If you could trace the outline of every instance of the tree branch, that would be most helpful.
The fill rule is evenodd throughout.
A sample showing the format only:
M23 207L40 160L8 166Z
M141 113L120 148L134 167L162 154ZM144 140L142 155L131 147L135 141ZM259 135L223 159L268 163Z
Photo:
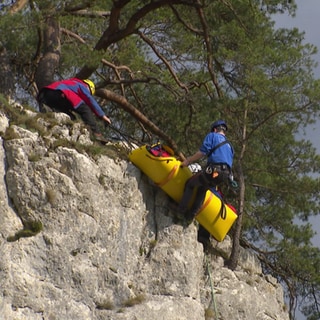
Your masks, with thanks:
M203 35L207 50L207 67L212 81L216 89L218 97L222 99L223 95L222 91L219 86L218 83L213 67L213 55L212 46L209 33L209 29L205 16L203 9L200 5L199 6L197 9L198 14L200 21L201 24L203 28ZM199 3L200 4L200 0L198 0Z
M153 1L144 6L136 11L131 17L124 28L120 30L119 24L121 11L131 0L119 0L113 2L113 7L111 10L108 28L105 31L94 47L95 50L106 50L111 44L121 40L127 36L137 32L137 26L138 22L150 12L165 6L174 4L185 5L196 7L200 6L199 5L197 0L163 0ZM82 78L86 78L90 76L94 71L95 67L84 66L77 75L77 77Z
M139 121L152 132L165 141L175 152L183 161L185 159L184 155L178 151L178 147L176 143L172 138L167 135L159 128L144 115L131 104L128 101L125 97L118 95L110 90L104 89L100 89L95 93L100 97L114 102L124 110L129 113L135 118Z
M138 32L139 36L151 47L153 51L160 60L163 61L163 62L169 71L169 72L178 86L186 91L187 94L189 90L187 86L181 82L171 66L165 57L162 55L160 53L156 48L152 42L141 32Z
M11 8L9 12L13 14L16 13L24 8L28 2L28 0L17 0Z
M75 16L80 16L94 18L106 18L110 16L111 12L109 11L92 11L85 9L81 10L73 11L70 13Z
M60 29L61 33L63 33L73 38L77 39L80 43L85 44L86 44L86 41L78 35L71 31L64 28L62 28Z
M119 71L120 70L126 70L130 76L131 79L132 79L132 74L133 74L131 70L126 66L117 66L110 62L104 59L102 59L102 63L110 67L111 67L115 74L118 80L118 84L120 84L121 90L123 97L125 94L125 88L124 88L122 80L123 80ZM128 80L130 81L130 84L132 80Z

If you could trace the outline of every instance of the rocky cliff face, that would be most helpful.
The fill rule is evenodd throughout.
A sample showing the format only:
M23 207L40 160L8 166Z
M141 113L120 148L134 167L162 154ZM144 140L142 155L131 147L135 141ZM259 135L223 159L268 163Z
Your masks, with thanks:
M168 198L162 191L153 186L139 170L126 160L117 156L118 145L105 146L111 151L109 155L92 156L88 153L75 151L74 142L90 145L89 133L79 123L71 124L64 114L56 114L54 123L40 116L35 122L43 129L41 134L14 125L10 126L6 115L2 111L0 118L0 224L0 320L59 320L63 319L74 320L104 319L117 320L199 320L204 319L289 320L284 301L282 288L273 277L263 274L258 261L250 252L243 250L238 268L235 272L223 267L223 255L229 254L231 244L228 236L222 244L212 241L213 251L209 254L204 255L202 245L196 241L196 223L186 227L174 223L167 206ZM36 119L36 113L28 111L28 117ZM70 143L63 146L61 139Z

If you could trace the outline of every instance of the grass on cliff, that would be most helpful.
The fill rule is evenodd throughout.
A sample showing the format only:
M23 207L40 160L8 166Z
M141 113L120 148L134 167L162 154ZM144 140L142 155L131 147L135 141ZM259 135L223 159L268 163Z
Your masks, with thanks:
M43 226L41 221L37 220L35 221L28 221L24 222L24 227L23 229L18 231L12 236L7 237L7 241L9 242L13 242L19 240L20 238L27 237L32 237L36 235L43 230Z
M83 154L83 153L87 154L97 160L98 156L105 155L113 159L119 159L127 160L127 155L128 153L126 149L120 145L111 143L106 145L95 141L92 145L85 145L78 142L70 141L63 139L57 139L53 144L53 149L54 149L60 146L63 147L72 148Z
M141 294L139 295L138 295L127 300L122 303L123 307L131 307L135 305L143 303L146 299L145 295Z
M47 128L40 124L38 120L41 116L42 117L48 120L49 129L58 124L58 122L55 118L53 114L49 113L43 114L38 113L35 117L29 115L27 111L35 112L35 110L27 106L20 107L16 106L17 107L10 105L0 94L0 111L2 111L10 121L10 125L16 125L29 130L33 132L38 132L42 136L47 133ZM0 136L5 136L5 132L0 132ZM5 139L15 138L9 136ZM70 119L70 124L72 123Z
M35 110L27 106L17 107L10 105L4 97L0 95L0 110L6 115L10 122L10 125L7 129L6 132L0 132L0 135L6 140L11 140L20 138L14 130L10 126L12 125L16 125L33 132L37 132L42 137L48 134L48 130L59 124L53 112L45 113L39 113L35 116L30 116L27 111L29 110L35 113ZM90 156L91 156L96 160L99 156L104 155L108 156L113 159L119 159L127 160L128 150L122 145L118 143L112 143L105 145L95 141L90 145L85 145L78 142L70 141L66 139L61 139L57 138L51 147L54 149L59 146L73 148L80 153L85 153ZM65 123L71 130L74 121L70 120ZM46 126L42 125L38 118L42 118L45 120ZM31 158L30 161L35 161L38 159Z

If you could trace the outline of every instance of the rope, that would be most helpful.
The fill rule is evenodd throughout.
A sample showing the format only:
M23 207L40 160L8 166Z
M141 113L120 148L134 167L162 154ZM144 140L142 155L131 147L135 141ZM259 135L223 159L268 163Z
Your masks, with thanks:
M135 139L134 139L130 136L122 131L111 125L106 125L106 128L108 128L112 130L118 134L122 139L126 141L131 148L132 150L134 147L132 141L138 145L141 145L141 143Z
M207 257L207 255L205 255L205 258L207 270L209 276L211 291L212 300L214 309L215 320L216 318L217 320L219 315L218 312L216 304L215 297L214 291L215 292L212 279L211 273L208 260Z

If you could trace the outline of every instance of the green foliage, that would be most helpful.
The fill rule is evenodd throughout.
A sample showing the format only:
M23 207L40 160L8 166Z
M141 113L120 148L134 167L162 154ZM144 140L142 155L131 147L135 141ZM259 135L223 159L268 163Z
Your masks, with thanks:
M28 108L23 106L23 109L19 107L15 107L11 105L6 102L0 106L0 110L2 110L8 118L10 122L10 125L16 125L29 130L33 132L37 132L42 136L46 134L46 130L44 126L40 124L38 115L32 116L27 112ZM7 140L19 138L17 134L12 128L8 127L5 134L5 139ZM48 119L53 116L47 116L47 120ZM53 121L52 124L56 124L56 121Z
M123 302L122 305L125 307L131 307L135 305L143 303L146 299L145 295L141 294L139 295L138 295Z
M34 162L39 161L41 158L41 156L35 153L31 153L30 155L29 153L28 159L29 161Z
M95 159L100 158L98 157L102 155L106 155L113 159L127 159L127 150L122 146L124 145L113 143L115 144L109 144L105 145L98 142L95 142L92 144L85 145L81 143L64 139L58 139L53 142L52 148L55 149L58 147L62 147L73 148L80 153L84 153L90 156Z
M211 320L215 319L215 312L211 309L209 308L205 310L205 320Z
M8 242L13 242L19 240L20 238L27 237L32 237L36 235L40 232L42 231L43 227L42 222L37 220L38 221L26 221L24 224L24 228L15 233L15 235L11 236L10 235L7 239Z
M20 137L16 131L11 127L8 127L4 135L4 139L7 140L17 139L20 138Z
M96 302L98 303L96 303L97 309L102 310L113 310L114 308L114 304L110 301L105 301L101 303Z

